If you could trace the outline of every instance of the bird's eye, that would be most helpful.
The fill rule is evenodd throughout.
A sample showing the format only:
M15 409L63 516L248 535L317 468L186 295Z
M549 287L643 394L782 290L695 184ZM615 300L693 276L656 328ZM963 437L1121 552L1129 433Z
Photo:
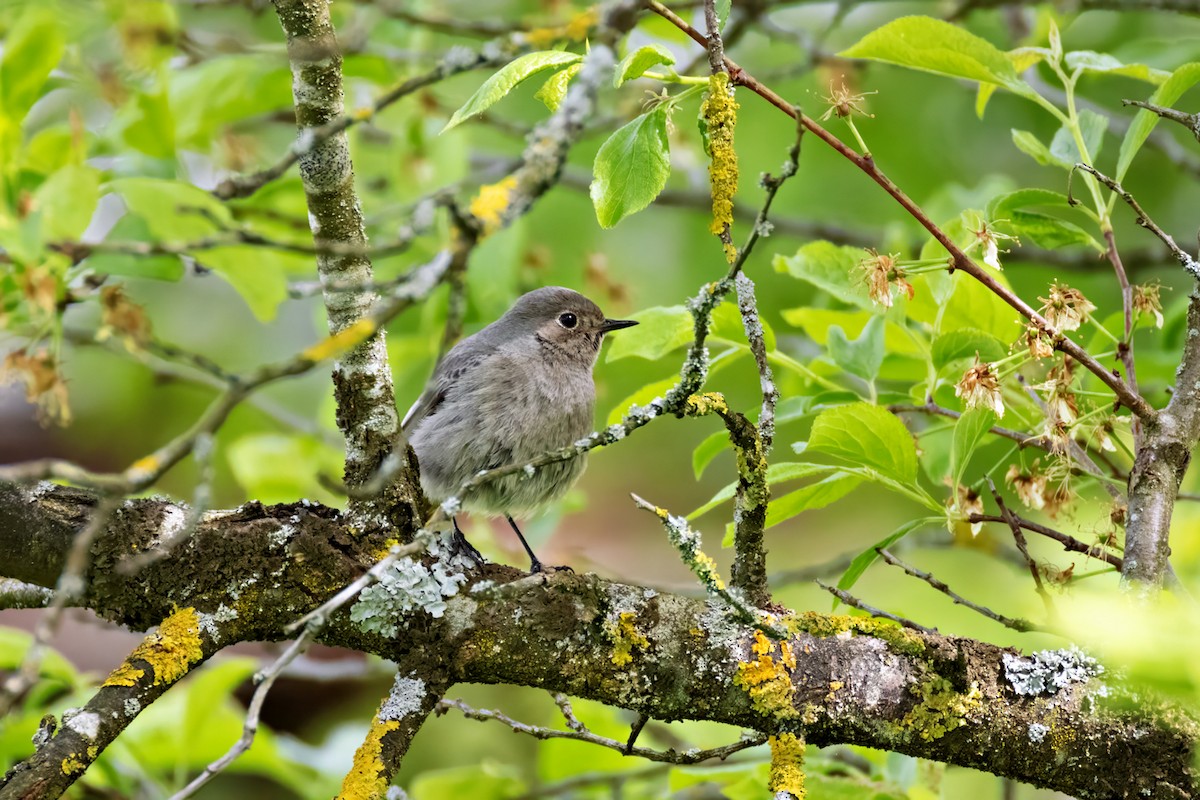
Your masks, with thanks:
M561 326L568 329L574 329L578 323L578 318L574 313L568 312L564 312L558 316L558 321Z

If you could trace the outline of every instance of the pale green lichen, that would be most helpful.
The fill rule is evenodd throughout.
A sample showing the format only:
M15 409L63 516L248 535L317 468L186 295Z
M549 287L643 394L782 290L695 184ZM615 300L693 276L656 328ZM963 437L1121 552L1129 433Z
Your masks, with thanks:
M775 736L770 736L768 741L771 752L771 759L768 783L769 790L776 796L784 792L799 800L806 797L804 765L805 742L793 733L782 733Z
M793 633L805 632L817 637L826 637L845 634L870 636L885 641L894 652L909 655L922 655L925 650L925 642L919 633L902 627L890 621L871 618L842 615L828 615L810 611L788 617L783 620L784 626Z
M970 715L982 707L982 694L976 684L972 684L967 692L956 691L949 680L939 676L931 679L919 687L919 702L899 723L902 728L914 732L924 741L933 741L964 725Z
M633 661L633 653L634 649L643 650L649 647L650 641L636 628L636 614L632 612L622 612L615 622L611 622L606 625L606 632L613 643L612 663L617 666L625 666Z

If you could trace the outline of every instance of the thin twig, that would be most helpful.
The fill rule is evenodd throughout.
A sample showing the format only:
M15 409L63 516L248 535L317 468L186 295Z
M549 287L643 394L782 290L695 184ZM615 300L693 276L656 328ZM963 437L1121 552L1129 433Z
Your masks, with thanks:
M1030 621L1019 618L1007 617L969 600L953 591L947 584L928 573L911 566L893 555L885 548L877 548L876 552L888 563L901 569L908 574L927 583L933 588L949 597L956 604L962 605L1000 623L1005 626L1021 632L1042 631L1047 629Z
M1200 114L1188 114L1173 108L1156 105L1145 101L1131 100L1122 100L1123 105L1143 108L1165 119L1177 122L1185 127L1200 141Z
M1035 533L1060 543L1066 551L1079 553L1103 561L1119 570L1124 566L1122 557L1108 551L1098 544L1089 546L1078 539L1067 534L1021 517L1009 509L1008 517L998 515L972 514L967 521L971 523L990 522L1010 524L1010 518L1015 521L1023 530Z
M1009 526L1018 549L1025 560L1034 582L1036 591L1042 599L1048 614L1053 618L1057 615L1052 599L1044 585L1038 565L1029 553L1026 540L1020 522L1013 513L1009 510L991 478L987 477L987 484L1000 510L1002 518Z
M721 747L680 752L673 749L662 751L636 746L626 752L626 743L594 734L589 731L561 730L531 725L517 721L498 711L475 708L460 700L444 699L437 706L438 713L443 714L452 709L459 711L466 717L478 721L495 721L508 726L515 732L525 734L541 740L556 739L565 739L585 742L653 761L680 765L695 764L713 759L723 760L740 751L759 746L767 741L767 737L761 733Z

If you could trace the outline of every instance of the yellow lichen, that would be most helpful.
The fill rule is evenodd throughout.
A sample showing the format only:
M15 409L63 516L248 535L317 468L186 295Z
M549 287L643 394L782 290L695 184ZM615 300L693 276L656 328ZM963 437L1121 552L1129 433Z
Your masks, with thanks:
M80 773L88 766L74 754L70 754L61 761L61 769L64 775L70 776Z
M383 738L390 732L398 729L401 725L397 720L381 721L377 714L364 741L355 753L352 767L345 777L337 800L376 800L385 796L388 783L386 768L382 762Z
M753 708L763 714L780 719L797 717L798 713L794 705L795 688L789 671L796 667L796 660L789 643L785 641L774 642L761 631L756 630L751 650L757 658L739 664L737 673L734 677L734 683L747 692Z
M596 25L599 20L599 14L595 8L590 8L575 15L565 25L536 28L529 31L526 35L527 42L533 47L546 48L562 40L578 41L584 39L592 27Z
M128 472L138 475L145 474L150 474L156 471L160 465L160 460L157 455L152 454L141 458L136 461L129 467Z
M144 670L134 666L134 662L141 661L150 665L154 675L153 684L173 683L187 673L191 667L203 657L199 618L194 608L189 607L177 611L161 623L155 633L149 634L124 662L113 671L103 685L108 686L134 686L145 674Z
M901 727L914 730L924 741L936 740L966 723L967 716L982 707L982 694L975 683L966 693L956 691L948 679L936 677L920 687L920 701L900 722Z
M633 649L645 649L649 647L650 641L636 629L636 616L634 612L622 612L615 623L610 623L607 627L607 631L614 644L612 663L617 666L624 666L633 661Z
M730 264L737 259L737 251L729 239L733 220L733 199L736 192L739 174L737 156L734 146L734 134L739 106L733 97L727 72L717 72L710 77L709 90L701 107L701 114L706 124L711 158L709 170L712 200L712 217L709 231L721 237L726 258Z
M470 201L469 210L481 223L483 236L491 234L500 228L503 220L503 214L510 204L511 196L518 183L516 176L509 176L497 183L481 186L478 194Z
M925 641L918 632L897 625L890 621L844 615L830 615L810 611L787 617L783 621L786 628L793 633L805 632L818 637L825 637L843 634L865 635L884 640L895 652L912 655L919 655L925 651Z
M728 405L723 395L717 392L691 394L685 401L684 413L689 416L703 416L715 413L728 412Z
M776 797L783 791L797 798L805 798L805 777L803 768L805 745L804 741L792 733L782 733L776 736L770 736L768 741L771 752L771 758L768 788Z
M339 332L328 337L303 351L301 357L312 362L318 362L339 356L362 343L375 334L377 327L372 320L365 318L356 321Z

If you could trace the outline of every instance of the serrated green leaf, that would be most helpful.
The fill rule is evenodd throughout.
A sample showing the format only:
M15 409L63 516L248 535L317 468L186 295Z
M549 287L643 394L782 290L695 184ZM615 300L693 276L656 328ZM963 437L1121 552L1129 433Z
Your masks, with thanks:
M1039 247L1046 249L1052 249L1081 244L1086 245L1100 253L1105 252L1105 247L1088 232L1074 223L1036 212L1022 211L1011 211L1006 222L1013 233L1019 237L1027 239Z
M1001 85L1022 95L1033 92L1020 78L1006 54L987 41L958 26L933 18L921 16L908 16L893 21L868 34L856 44L840 53L842 57L872 59L947 76Z
M1078 114L1080 132L1089 156L1087 163L1094 163L1101 149L1108 122L1105 117L1088 109L1081 109ZM1085 160L1082 156L1072 133L1064 126L1056 132L1049 149L1053 157L1070 168L1075 164Z
M204 252L202 263L226 280L239 294L256 317L263 323L274 319L279 305L287 298L287 254L275 250L248 245L213 248Z
M1038 206L1046 206L1062 208L1070 208L1067 196L1059 192L1037 188L1026 188L999 195L993 198L987 205L986 216L989 221L995 221L999 219L1005 219L1015 210Z
M853 559L850 565L837 582L837 587L845 591L849 591L870 565L879 557L877 550L889 547L893 544L919 527L927 523L928 519L919 519L905 523L890 534L865 550ZM834 596L832 609L835 611L840 601Z
M614 87L619 87L626 82L640 77L653 66L660 65L672 65L676 62L674 55L665 47L655 42L638 48L626 54L616 68L613 79Z
M190 242L217 232L218 224L232 227L232 217L228 208L210 194L195 186L183 182L148 178L122 178L108 183L106 189L121 196L129 211L141 217L146 223L152 236L158 240L172 242Z
M667 132L668 110L667 105L660 105L623 126L611 135L598 150L594 164L594 177L590 187L590 194L599 224L605 228L611 228L624 218L647 207L664 188L670 173L670 152Z
M934 338L931 348L931 359L936 370L940 370L953 361L964 358L973 358L977 353L983 361L994 362L1006 356L1007 349L1001 341L992 335L974 328L961 328Z
M654 361L693 340L693 317L683 305L664 307L651 307L632 314L629 318L638 322L637 335L623 336L613 336L605 361L610 362L634 356Z
M100 195L100 175L94 168L82 165L68 164L49 177L34 193L35 210L41 217L41 237L48 242L63 240L77 240L88 226L95 211Z
M799 462L779 462L768 466L767 479L769 485L835 471L839 468L834 466ZM726 485L704 504L687 515L687 520L694 520L734 497L736 492L737 480Z
M1161 118L1157 114L1145 109L1139 109L1121 144L1115 175L1116 181L1121 181L1125 176L1135 155L1140 149ZM1159 106L1170 106L1177 101L1182 94L1200 81L1200 63L1187 63L1176 69L1164 83L1150 97L1149 102Z
M837 472L821 480L808 485L772 500L769 505L764 529L768 529L797 516L805 511L823 508L835 502L848 494L860 485L864 479L860 476ZM735 525L728 523L722 542L723 547L732 547L735 540Z
M885 319L877 315L869 320L858 338L852 341L848 339L840 327L835 326L829 330L828 349L830 356L837 365L848 372L870 382L874 381L877 376L885 354L884 341Z
M1169 78L1170 73L1140 63L1126 64L1109 54L1086 50L1067 53L1064 60L1069 72L1081 69L1088 72L1116 74L1159 85Z
M518 57L487 79L473 95L459 108L453 114L442 130L442 134L472 117L481 113L504 97L523 81L545 70L557 67L563 67L581 61L582 56L565 51L538 51Z
M1032 157L1041 166L1055 166L1065 169L1070 169L1075 162L1069 164L1052 154L1050 149L1045 145L1033 134L1025 130L1012 129L1011 134L1014 145L1022 152Z
M49 4L30 4L5 36L3 54L0 60L0 109L12 122L20 122L37 99L46 80L61 58L64 50L65 39L61 24L63 17Z
M884 408L867 403L856 403L823 411L815 420L808 441L808 451L823 453L859 466L869 467L905 486L915 484L917 476L917 457L913 438L902 422Z
M553 74L535 94L535 98L541 101L552 112L556 110L566 95L570 82L582 67L582 63L575 63Z
M872 308L864 282L859 278L857 266L865 255L863 249L847 246L838 246L822 239L802 246L792 257L777 255L773 262L776 271L783 272L810 283L845 303L867 309Z
M965 411L956 422L953 433L951 452L951 472L955 485L961 484L963 474L978 444L986 435L991 427L996 424L997 418L994 412L988 408L977 407Z

